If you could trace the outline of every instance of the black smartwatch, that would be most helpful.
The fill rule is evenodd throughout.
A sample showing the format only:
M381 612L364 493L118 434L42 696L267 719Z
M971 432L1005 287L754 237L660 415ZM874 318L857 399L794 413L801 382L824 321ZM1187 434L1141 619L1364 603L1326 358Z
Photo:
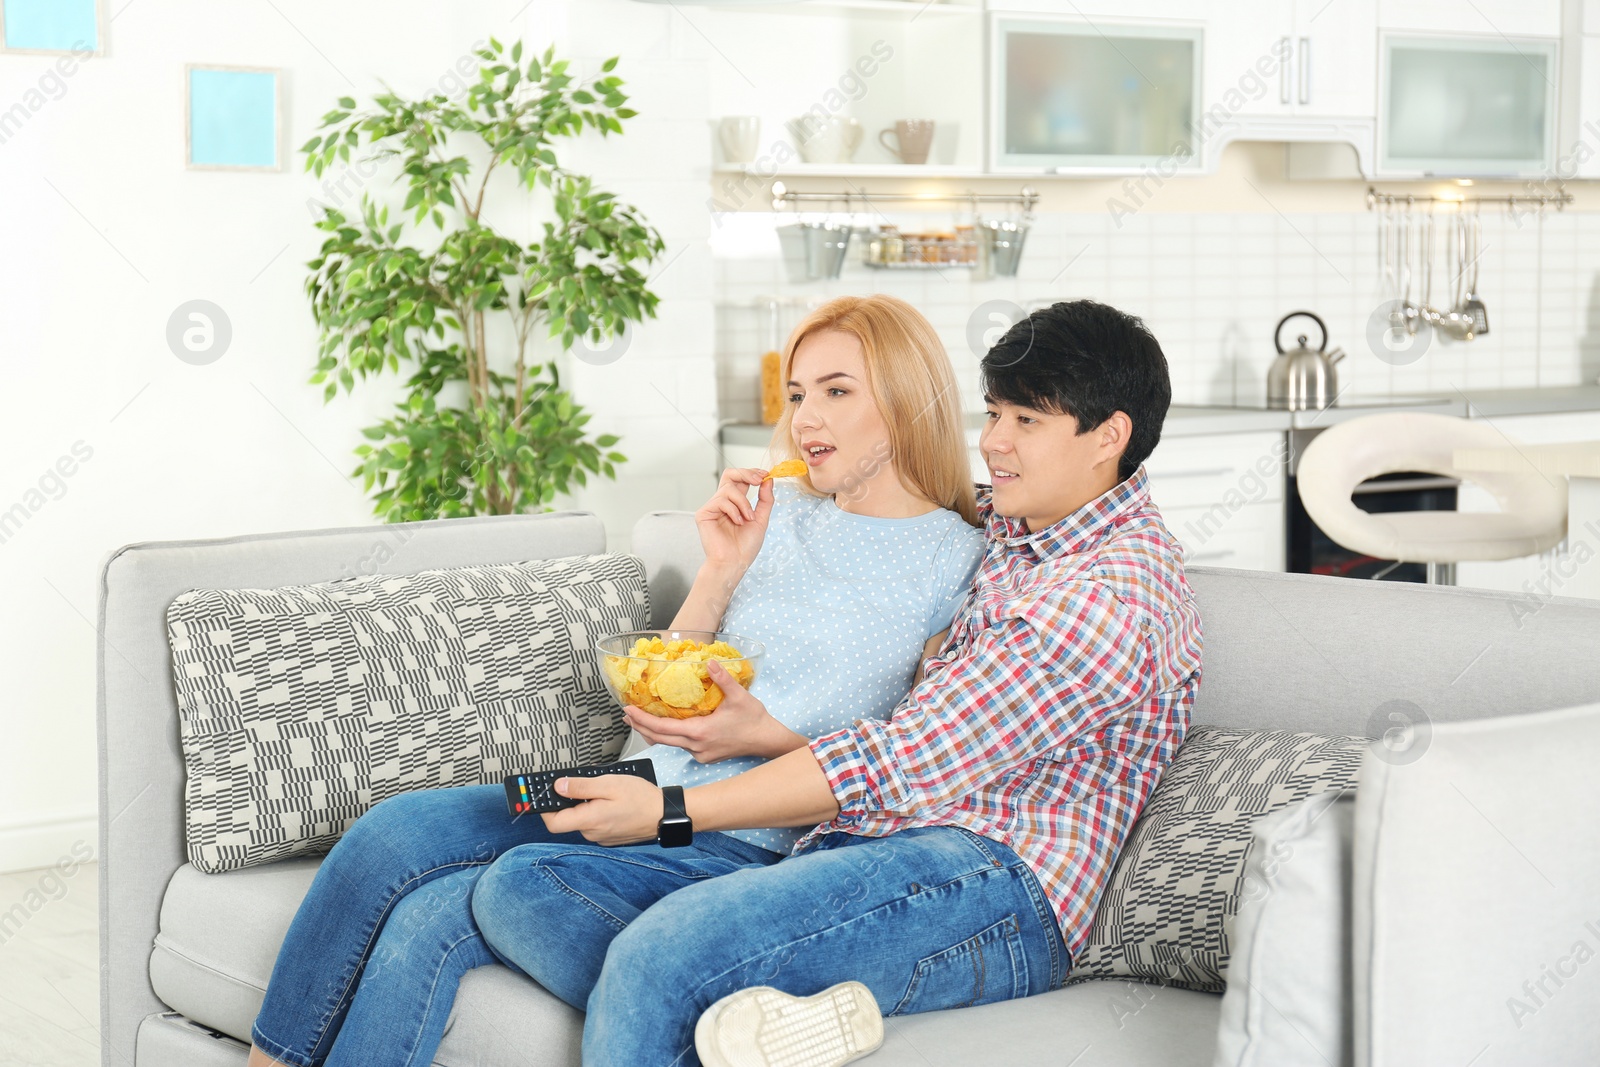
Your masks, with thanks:
M690 845L693 839L693 825L686 809L683 787L678 785L662 786L664 809L663 816L658 825L658 844L665 848L680 847Z

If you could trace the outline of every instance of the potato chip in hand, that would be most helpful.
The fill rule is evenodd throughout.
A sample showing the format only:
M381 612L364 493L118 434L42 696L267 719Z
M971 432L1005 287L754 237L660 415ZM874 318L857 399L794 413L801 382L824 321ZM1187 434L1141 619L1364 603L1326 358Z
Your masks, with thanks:
M779 463L771 469L763 480L792 477L798 476L807 473L808 467L804 460L790 459Z

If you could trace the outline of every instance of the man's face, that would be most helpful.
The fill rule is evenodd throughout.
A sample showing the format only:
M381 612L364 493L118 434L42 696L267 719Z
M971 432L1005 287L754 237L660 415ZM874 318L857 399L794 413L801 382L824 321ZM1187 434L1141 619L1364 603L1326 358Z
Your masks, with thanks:
M1126 446L1132 420L1118 411L1099 426L1080 434L1075 416L1019 406L990 399L987 403L988 419L980 437L979 448L989 468L993 487L992 503L999 515L1023 519L1030 531L1045 530L1118 484L1118 461Z

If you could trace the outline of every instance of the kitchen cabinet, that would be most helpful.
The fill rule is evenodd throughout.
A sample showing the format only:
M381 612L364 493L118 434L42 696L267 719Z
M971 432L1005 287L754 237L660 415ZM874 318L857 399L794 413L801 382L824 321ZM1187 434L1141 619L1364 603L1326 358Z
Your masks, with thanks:
M1563 560L1563 554L1571 551L1565 544L1539 555L1500 561L1468 561L1457 564L1456 579L1458 585L1499 590L1525 595L1560 593L1562 574L1571 572L1571 565ZM1494 417L1493 425L1518 444L1546 444L1579 441L1600 440L1600 410L1553 414ZM1493 497L1478 485L1465 481L1458 490L1458 510L1478 512L1499 510Z
M1151 496L1170 531L1184 547L1187 564L1278 571L1285 569L1284 509L1286 437L1281 431L1166 437L1145 463Z
M1410 0L1379 0L1376 10L1380 29L1431 33L1468 33L1495 36L1506 35L1557 36L1562 30L1562 0Z
M1243 0L1215 7L1206 24L1207 42L1204 109L1209 116L1219 104L1228 114L1280 118L1352 117L1369 118L1375 114L1377 0L1293 0Z
M1203 32L1199 26L1121 23L1084 17L1047 17L1019 14L995 14L991 28L989 145L991 169L998 173L1034 173L1058 171L1081 173L1134 171L1156 166L1168 173L1200 167L1193 134L1200 118Z
M1379 136L1378 169L1381 177L1537 177L1551 172L1557 116L1558 46L1557 38L1383 34L1380 45Z
M1593 179L1600 178L1600 10L1595 15L1596 30L1577 39L1575 45L1579 53L1576 112L1577 126L1570 141L1560 145L1562 159L1558 160L1557 175ZM1600 0L1596 0L1595 7L1600 7Z

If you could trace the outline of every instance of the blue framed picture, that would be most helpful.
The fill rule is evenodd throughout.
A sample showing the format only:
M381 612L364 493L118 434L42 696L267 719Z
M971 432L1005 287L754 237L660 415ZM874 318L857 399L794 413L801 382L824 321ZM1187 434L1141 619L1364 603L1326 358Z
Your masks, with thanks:
M51 53L102 54L105 37L100 0L0 0L0 50L22 52Z
M281 131L281 71L266 68L190 65L186 69L186 124L187 166L192 169L282 170Z

